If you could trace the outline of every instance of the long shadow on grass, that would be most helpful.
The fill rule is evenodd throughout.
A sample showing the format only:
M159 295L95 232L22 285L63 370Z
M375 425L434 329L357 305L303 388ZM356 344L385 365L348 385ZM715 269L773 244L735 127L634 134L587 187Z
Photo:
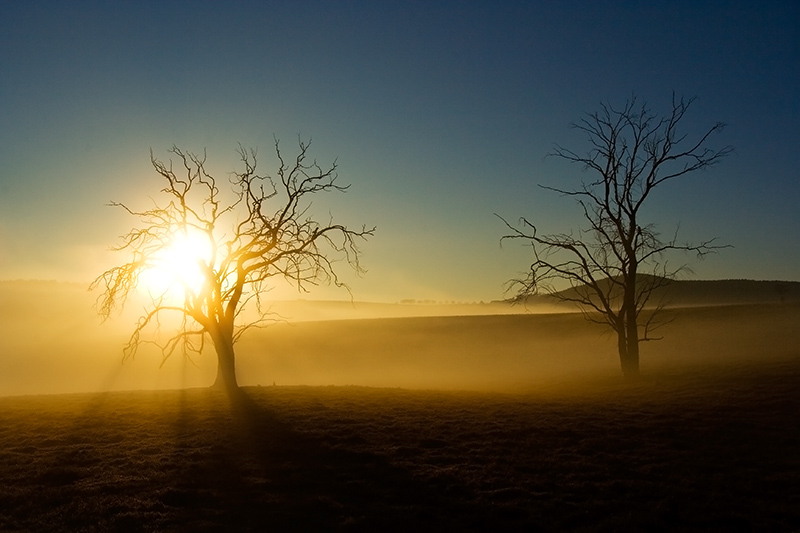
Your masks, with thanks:
M179 465L174 484L164 490L160 500L172 511L166 527L196 531L223 528L239 531L268 529L291 530L362 529L367 530L452 529L481 529L490 526L491 517L468 508L457 495L449 495L440 487L425 485L376 455L337 448L296 431L280 420L269 408L254 401L245 391L228 399L220 393L206 391L202 394L213 395L224 407L197 409L187 396L176 423L178 438L176 450ZM217 427L202 427L212 423Z

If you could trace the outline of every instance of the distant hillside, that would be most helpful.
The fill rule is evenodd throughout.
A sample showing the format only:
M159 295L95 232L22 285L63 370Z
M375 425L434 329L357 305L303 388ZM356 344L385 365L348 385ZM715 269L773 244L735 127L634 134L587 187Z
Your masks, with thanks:
M97 293L89 293L87 284L82 284L49 280L0 280L0 317L7 320L10 316L17 320L24 318L35 319L67 313L73 314L76 309L91 309L97 297Z
M575 311L574 305L556 301L550 296L530 296L518 305L510 305L508 301L496 301L484 303L421 303L415 302L391 303L336 301L292 300L272 302L269 307L276 316L292 322L305 321L422 316L455 316L563 312ZM101 321L94 306L100 291L89 292L84 284L36 280L0 281L0 320L28 321L41 320L60 320L67 315L72 321L80 318L86 321L87 326L98 326ZM670 306L700 306L789 302L800 302L800 282L739 280L695 281L674 281L654 295L653 301L664 301ZM135 297L129 303L124 318L116 316L112 322L119 324L128 324L137 317L145 302Z
M703 305L790 302L800 301L800 282L784 281L728 280L710 280L706 281L682 280L672 282L664 289L663 294L670 305Z
M275 317L289 322L393 317L516 314L526 312L519 306L513 306L505 302L458 303L438 303L407 301L399 303L334 300L330 301L298 299L266 302L268 309ZM83 284L42 280L0 280L0 320L57 320L61 317L68 316L73 319L79 316L86 319L88 323L98 326L101 322L94 306L101 290L88 291L88 284ZM125 318L121 320L115 313L110 322L117 324L133 322L147 303L146 297L133 295L126 306ZM541 312L558 311L559 307L542 302L534 311Z
M651 302L663 302L670 307L767 303L794 302L800 301L800 282L790 281L728 280L672 280L666 286L654 292ZM526 300L529 305L535 305L541 302L553 301L551 296L533 296ZM569 289L558 294L568 294L574 290Z

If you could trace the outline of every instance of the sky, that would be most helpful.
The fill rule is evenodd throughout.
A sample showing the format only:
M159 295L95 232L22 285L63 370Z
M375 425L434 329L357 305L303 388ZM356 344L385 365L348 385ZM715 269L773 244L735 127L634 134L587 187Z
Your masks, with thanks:
M570 1L536 2L266 2L30 2L0 2L0 279L52 279L86 283L123 258L109 250L136 221L107 205L111 200L144 207L162 186L150 163L149 151L164 160L173 144L191 152L207 151L210 170L221 176L237 167L237 145L259 148L259 169L274 173L273 137L291 154L299 138L312 140L311 154L324 164L337 160L340 182L352 185L346 194L315 198L313 212L350 226L378 226L375 236L363 245L364 277L344 276L356 300L393 302L404 298L470 302L503 298L505 282L526 270L532 255L521 243L499 242L506 230L496 213L512 221L524 216L549 233L581 228L581 213L571 200L541 189L538 185L572 188L584 177L579 167L548 156L556 143L585 152L585 139L569 125L604 102L620 105L634 94L658 113L668 112L672 93L696 98L685 121L685 133L695 134L721 120L728 127L710 141L710 147L734 146L735 153L713 168L663 187L643 215L669 235L679 226L682 239L698 241L713 237L733 247L693 264L693 279L800 279L800 29L800 4L793 2ZM303 298L348 298L348 294L321 286Z

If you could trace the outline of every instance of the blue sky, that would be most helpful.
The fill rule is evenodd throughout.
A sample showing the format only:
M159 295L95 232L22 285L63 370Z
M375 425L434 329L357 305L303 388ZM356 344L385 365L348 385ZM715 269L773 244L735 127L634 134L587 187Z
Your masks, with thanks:
M568 200L539 189L537 184L567 187L580 183L581 169L545 155L558 143L582 151L584 139L568 125L603 102L622 103L634 93L658 111L666 111L672 92L696 99L686 121L686 133L695 133L719 120L729 125L711 146L734 145L736 153L706 172L669 184L654 198L648 215L668 234L680 223L682 237L693 241L713 237L734 247L693 265L695 278L800 279L800 103L800 6L789 2L299 2L3 2L0 10L0 279L41 278L87 282L119 258L107 250L134 221L104 205L111 200L142 206L161 186L149 163L150 147L160 159L173 144L192 151L207 149L211 169L222 175L236 166L236 143L259 148L261 170L274 171L271 145L274 134L290 152L299 136L312 139L312 153L322 163L338 158L341 180L352 185L347 195L319 197L313 205L317 213L350 225L377 225L376 236L364 245L365 278L347 277L356 299L392 302L403 298L472 301L502 298L504 282L526 268L530 256L522 246L498 243L505 229L493 212L512 220L524 215L549 233L581 227L580 211ZM336 298L348 295L322 288L305 297Z

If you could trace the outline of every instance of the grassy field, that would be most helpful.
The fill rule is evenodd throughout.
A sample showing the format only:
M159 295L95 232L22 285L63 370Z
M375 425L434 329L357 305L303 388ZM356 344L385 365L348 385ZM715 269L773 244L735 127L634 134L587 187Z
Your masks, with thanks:
M235 401L207 389L0 398L0 531L128 531L407 530L634 531L790 531L800 529L800 393L800 363L776 360L765 364L743 363L722 368L663 371L636 384L585 381L580 388L524 394L513 394L350 387L250 387Z
M576 314L551 314L354 319L280 324L245 338L239 347L238 370L244 393L234 399L203 388L40 395L0 396L0 531L239 531L288 530L679 531L800 531L800 303L688 307L677 311L661 342L643 344L642 381L627 384L621 380L612 337ZM149 383L142 373L196 372L192 380L149 382L158 386L212 382L214 360L199 358L197 367L172 359L162 370L145 354L122 366L115 355L124 337L115 329L93 338L90 318L44 306L38 319L3 311L0 379L5 391L102 390Z

